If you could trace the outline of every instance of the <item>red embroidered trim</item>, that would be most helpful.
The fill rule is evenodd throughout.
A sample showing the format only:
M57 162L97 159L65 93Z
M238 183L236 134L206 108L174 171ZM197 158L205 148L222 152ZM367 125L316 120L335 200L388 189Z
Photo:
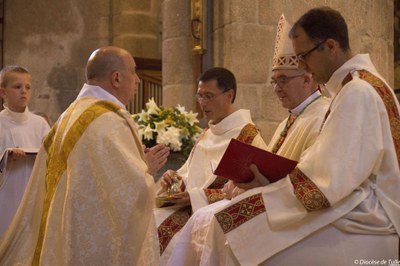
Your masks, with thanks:
M225 234L233 230L242 224L262 213L266 211L262 197L261 193L253 195L244 199L229 207L215 214L215 216L222 229Z
M181 208L176 211L172 214L165 220L162 222L158 228L158 233L160 248L160 254L162 254L173 237L186 223L189 219L191 215L191 206L188 206Z
M393 95L388 87L384 82L374 75L366 70L360 70L358 71L360 79L364 80L370 84L375 89L382 99L385 105L388 114L391 130L393 140L399 165L400 167L400 116L398 108L397 108L395 99Z
M294 190L294 194L303 205L309 212L317 210L324 208L330 207L330 203L324 195L314 183L303 173L297 168L289 174Z
M236 139L245 143L250 144L252 143L255 137L258 133L258 131L254 124L249 123L244 126ZM212 184L207 187L209 189L222 189L226 182L229 180L223 177L217 176L217 177Z
M221 189L204 189L204 191L208 201L208 204L211 204L221 200L224 199L224 195Z
M236 139L245 143L250 144L251 144L253 140L258 133L258 132L257 128L252 124L250 123L245 126L244 126L239 135Z

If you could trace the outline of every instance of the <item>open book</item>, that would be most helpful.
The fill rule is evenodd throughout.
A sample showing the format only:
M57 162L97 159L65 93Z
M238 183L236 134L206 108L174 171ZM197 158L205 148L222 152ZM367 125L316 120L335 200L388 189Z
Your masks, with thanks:
M223 156L213 174L227 178L235 182L244 183L252 181L254 176L249 167L251 164L255 164L258 168L261 174L263 174L271 183L279 180L291 172L296 167L297 162L253 146L242 142L232 138Z
M0 165L0 186L1 186L3 181L3 177L7 164L8 158L10 154L11 148L7 148L9 149L5 149L3 153L1 154ZM27 156L36 156L38 152L39 149L37 148L18 148L21 149L25 152L26 157Z

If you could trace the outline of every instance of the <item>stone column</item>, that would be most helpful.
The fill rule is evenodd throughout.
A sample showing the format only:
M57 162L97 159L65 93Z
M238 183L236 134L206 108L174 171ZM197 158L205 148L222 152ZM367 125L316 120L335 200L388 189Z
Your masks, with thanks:
M148 0L144 1L140 0L132 0L128 1L118 0L116 1L111 1L112 9L112 26L110 29L111 43L116 46L122 47L131 52L134 57L151 58L161 59L161 5L159 0Z
M163 31L162 58L163 69L162 71L163 81L163 105L167 107L179 104L186 107L186 109L195 111L195 105L194 96L196 88L195 81L197 77L195 76L196 60L192 53L192 44L190 24L190 1L172 0L166 0L162 1Z

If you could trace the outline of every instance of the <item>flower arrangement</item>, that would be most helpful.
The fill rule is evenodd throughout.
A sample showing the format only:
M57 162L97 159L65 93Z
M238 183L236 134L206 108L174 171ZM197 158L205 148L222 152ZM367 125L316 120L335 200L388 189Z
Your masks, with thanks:
M165 108L156 104L152 97L146 105L146 110L142 110L141 113L132 115L133 118L139 126L139 132L143 144L147 147L153 146L157 143L162 143L168 146L172 150L170 151L180 152L187 158L191 150L202 130L199 126L199 121L197 118L197 113L187 112L183 106L178 105L174 107Z

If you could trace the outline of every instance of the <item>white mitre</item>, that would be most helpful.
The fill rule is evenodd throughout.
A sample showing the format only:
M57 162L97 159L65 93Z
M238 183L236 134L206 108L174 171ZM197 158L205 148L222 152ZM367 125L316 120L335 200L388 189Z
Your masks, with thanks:
M289 33L291 26L286 20L283 14L282 14L278 22L276 39L274 53L272 70L283 69L298 69L298 60L293 49L292 43L289 37Z

